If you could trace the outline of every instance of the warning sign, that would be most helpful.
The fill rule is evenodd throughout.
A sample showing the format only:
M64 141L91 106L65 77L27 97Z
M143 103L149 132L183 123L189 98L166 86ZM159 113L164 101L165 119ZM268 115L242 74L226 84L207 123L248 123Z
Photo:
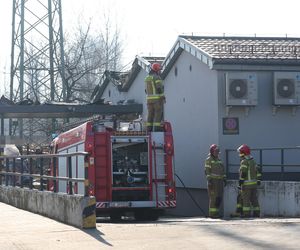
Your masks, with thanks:
M226 135L234 135L239 134L239 122L238 118L234 118L230 117L232 118L223 118L223 134Z

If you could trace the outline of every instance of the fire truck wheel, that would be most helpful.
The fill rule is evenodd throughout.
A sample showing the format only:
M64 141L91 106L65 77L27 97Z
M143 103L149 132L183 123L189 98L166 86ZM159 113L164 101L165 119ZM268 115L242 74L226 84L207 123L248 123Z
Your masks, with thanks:
M114 222L122 221L121 220L121 216L122 218L121 213L117 212L112 212L114 213L110 213L110 220Z

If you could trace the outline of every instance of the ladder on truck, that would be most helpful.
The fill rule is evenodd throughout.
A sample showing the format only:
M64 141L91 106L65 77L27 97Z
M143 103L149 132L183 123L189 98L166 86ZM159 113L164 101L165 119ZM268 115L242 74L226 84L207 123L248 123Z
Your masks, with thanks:
M154 172L154 176L155 178L153 180L155 188L155 193L156 207L164 207L169 206L170 200L170 198L167 191L168 182L167 177L167 170L166 153L164 148L164 144L159 145L154 140L152 143L153 160ZM161 158L163 158L163 161L161 161Z

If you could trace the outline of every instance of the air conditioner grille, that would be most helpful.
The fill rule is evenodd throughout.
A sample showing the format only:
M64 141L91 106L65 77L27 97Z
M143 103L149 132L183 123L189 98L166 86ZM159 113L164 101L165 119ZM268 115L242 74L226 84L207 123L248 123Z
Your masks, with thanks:
M230 81L229 92L230 90L230 95L234 98L244 98L247 94L247 80L239 79L234 79Z
M295 92L295 84L294 80L290 79L277 79L277 92L279 96L285 98L289 98L293 96Z
M234 72L226 72L226 93L225 91L226 105L229 106L253 106L257 105L257 77L255 72L238 72L232 71Z

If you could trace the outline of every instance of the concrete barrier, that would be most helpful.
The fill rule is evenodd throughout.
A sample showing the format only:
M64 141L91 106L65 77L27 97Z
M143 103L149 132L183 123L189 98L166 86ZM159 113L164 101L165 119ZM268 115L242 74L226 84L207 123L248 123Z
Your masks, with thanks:
M0 186L0 201L9 204L18 208L26 210L43 215L56 220L81 228L96 228L95 197L85 197L81 195L70 195L62 193L56 193L45 191L31 190L27 188L23 188L7 186Z
M271 181L263 181L261 185L258 188L258 197L262 216L291 217L300 217L300 182L293 182ZM238 181L230 180L225 188L224 193L224 217L230 217L230 214L234 213L236 208L236 199L238 191Z

